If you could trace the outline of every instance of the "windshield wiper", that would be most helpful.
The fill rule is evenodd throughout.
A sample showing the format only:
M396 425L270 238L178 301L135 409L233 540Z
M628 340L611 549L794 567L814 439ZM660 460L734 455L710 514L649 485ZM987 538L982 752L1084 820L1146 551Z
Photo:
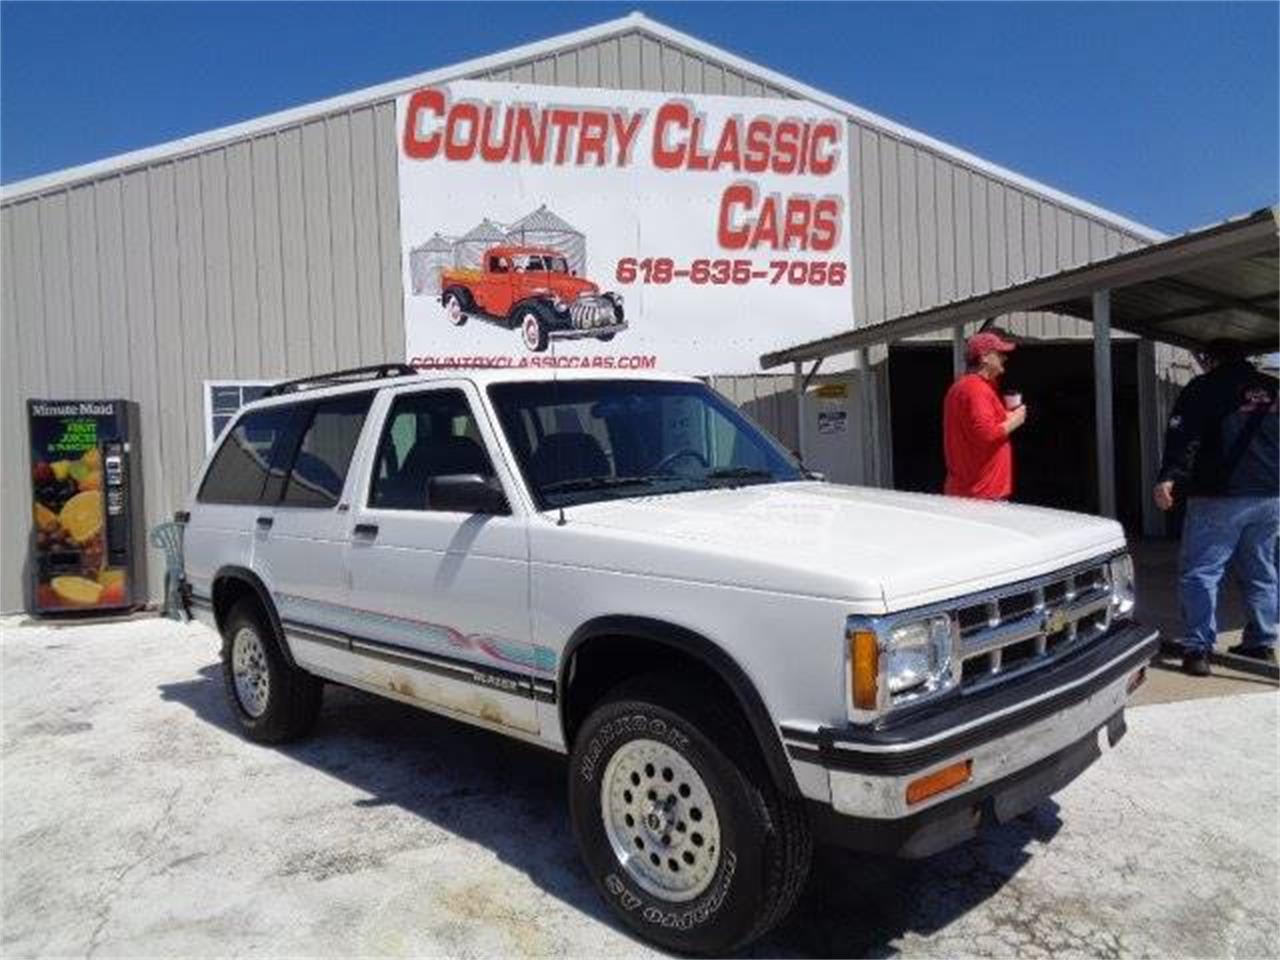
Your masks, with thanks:
M745 467L725 467L709 471L701 479L712 481L724 480L741 481L770 480L776 479L771 471L762 469Z
M667 481L680 478L669 475L638 475L621 477L613 476L602 476L566 479L543 485L540 489L542 493L561 492L571 492L632 486L647 486L660 481Z

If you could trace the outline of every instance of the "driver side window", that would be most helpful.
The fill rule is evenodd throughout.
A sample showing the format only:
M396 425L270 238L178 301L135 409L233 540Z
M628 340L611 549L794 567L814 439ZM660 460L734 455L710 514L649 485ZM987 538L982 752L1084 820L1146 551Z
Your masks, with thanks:
M428 484L433 477L474 473L490 480L495 476L494 469L466 397L460 390L438 390L420 394L402 395L395 400L386 421L375 461L368 506L379 509L436 510L429 501Z

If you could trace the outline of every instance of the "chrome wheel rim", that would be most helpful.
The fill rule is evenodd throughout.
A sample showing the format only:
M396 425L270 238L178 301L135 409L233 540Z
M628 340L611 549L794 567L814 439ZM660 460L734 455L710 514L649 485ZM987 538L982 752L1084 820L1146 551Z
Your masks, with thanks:
M695 898L707 888L715 874L721 857L721 834L715 804L700 774L684 756L665 744L649 739L627 741L612 757L604 773L601 786L601 808L606 836L621 866L643 890L666 901L681 902Z
M455 325L459 325L464 319L460 302L455 295L450 295L446 298L445 305L446 314L450 322Z
M232 647L232 664L234 684L237 698L244 711L254 718L260 717L266 711L269 695L269 676L266 654L260 639L252 628L243 627L234 635Z
M531 350L536 350L539 343L539 323L536 317L531 313L525 315L522 322L522 329L525 345Z

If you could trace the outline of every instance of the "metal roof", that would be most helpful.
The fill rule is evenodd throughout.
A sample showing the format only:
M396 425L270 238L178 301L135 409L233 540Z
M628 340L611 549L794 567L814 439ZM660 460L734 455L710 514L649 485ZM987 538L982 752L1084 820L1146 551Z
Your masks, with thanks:
M636 32L732 68L774 87L792 97L818 104L874 129L930 151L1020 189L1024 189L1147 240L1163 239L1165 234L939 140L652 19L637 11L626 16L477 58L150 147L0 186L0 203L8 204L89 180L173 160L258 135L396 97L419 88L468 77L478 78L488 71L571 50L608 38Z
M1214 339L1231 339L1258 353L1276 350L1280 336L1278 293L1280 270L1280 208L1271 207L1133 251L880 323L763 355L759 360L763 369L830 356L1019 311L1046 311L1092 320L1092 293L1101 290L1111 290L1111 326L1151 339L1195 349Z

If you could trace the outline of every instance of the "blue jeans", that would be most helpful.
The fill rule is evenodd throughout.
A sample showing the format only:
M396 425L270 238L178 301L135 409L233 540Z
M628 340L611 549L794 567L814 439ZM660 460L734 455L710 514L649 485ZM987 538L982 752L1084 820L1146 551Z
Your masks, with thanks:
M1179 594L1185 630L1184 646L1187 651L1210 652L1216 640L1216 609L1219 587L1228 564L1234 561L1248 617L1241 642L1246 646L1276 646L1280 611L1277 580L1278 531L1280 527L1280 498L1272 497L1191 497L1188 502L1181 546Z

